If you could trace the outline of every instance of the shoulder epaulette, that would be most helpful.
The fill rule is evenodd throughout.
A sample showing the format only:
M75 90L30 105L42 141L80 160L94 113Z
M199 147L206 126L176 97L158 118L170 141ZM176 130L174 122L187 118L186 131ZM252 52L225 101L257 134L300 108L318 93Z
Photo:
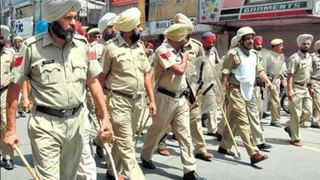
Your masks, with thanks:
M85 43L85 44L89 44L88 43L87 39L83 36L78 34L75 34L74 36L74 40L75 39L79 40Z
M24 41L23 43L27 46L29 46L43 39L44 35L43 37L43 34L40 34L40 35L33 36L25 40Z
M201 47L202 47L202 43L199 41L193 38L189 39L194 43Z

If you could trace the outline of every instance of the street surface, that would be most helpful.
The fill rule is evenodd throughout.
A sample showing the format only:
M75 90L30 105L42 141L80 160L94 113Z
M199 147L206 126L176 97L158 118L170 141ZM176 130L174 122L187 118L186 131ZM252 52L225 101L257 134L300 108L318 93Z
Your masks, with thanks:
M301 130L303 147L295 147L289 144L289 138L283 129L269 126L270 117L264 119L262 124L265 131L266 141L274 147L268 152L262 152L270 158L261 162L255 167L250 166L250 160L242 144L240 137L236 137L242 159L238 159L222 155L217 152L219 142L213 137L209 136L205 136L207 141L208 150L216 155L211 162L208 162L197 159L197 171L201 176L205 176L210 180L288 180L315 180L320 179L320 172L319 168L320 160L320 129L310 128L308 122ZM169 137L168 146L172 154L168 157L160 156L156 152L152 159L156 166L156 170L149 170L142 168L145 174L146 180L154 180L181 179L183 173L179 153L179 148L177 142ZM31 177L16 153L14 159L16 168L9 172L1 167L1 180L29 180ZM30 145L26 130L27 124L27 118L21 118L16 121L20 139L20 146L21 150L26 157L28 161L32 163L32 158ZM100 180L105 179L106 166L102 159L96 158L97 162L97 178ZM143 143L142 144L142 136L137 146L137 152L136 156L140 164L140 154ZM285 112L281 112L283 116L281 121L283 125L288 121L289 117Z

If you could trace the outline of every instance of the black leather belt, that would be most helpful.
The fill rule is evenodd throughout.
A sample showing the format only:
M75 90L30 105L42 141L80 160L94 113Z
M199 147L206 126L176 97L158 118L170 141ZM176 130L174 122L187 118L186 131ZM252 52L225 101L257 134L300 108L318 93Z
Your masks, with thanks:
M182 93L178 93L170 91L166 89L159 87L158 86L157 90L162 93L171 97L176 98L180 98L186 95L187 91L183 91Z
M1 93L9 87L7 86L0 86L0 93Z
M141 96L141 94L127 94L119 91L111 90L110 89L111 92L118 95L123 96L130 99L135 100L140 98Z
M40 111L39 112L53 116L59 117L61 118L68 117L72 116L77 113L82 106L82 103L80 104L76 107L71 109L54 109L49 107L43 106L38 106L36 107L36 111Z

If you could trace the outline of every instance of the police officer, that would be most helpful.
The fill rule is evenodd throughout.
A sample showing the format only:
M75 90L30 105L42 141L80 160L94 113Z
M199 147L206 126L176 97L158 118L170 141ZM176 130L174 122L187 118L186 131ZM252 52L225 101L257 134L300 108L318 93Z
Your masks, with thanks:
M314 47L315 52L312 56L312 68L311 81L313 93L313 116L312 120L311 127L316 128L320 128L320 108L319 110L320 104L320 40L319 40L315 42Z
M103 45L98 43L99 37L100 39L101 34L98 28L92 28L87 32L87 36L88 42L90 46L90 50L91 52L95 52L98 61L100 60L102 53L103 49ZM96 110L93 98L88 88L87 95L87 107L89 111L89 119L95 129L99 129L100 125L99 126L99 122L96 116ZM102 146L102 145L97 142L95 142L96 146L96 155L100 158L104 157L104 152Z
M103 85L106 89L108 95L107 104L111 111L111 120L114 130L115 141L114 141L112 149L112 154L118 174L110 174L113 172L107 171L107 178L111 179L118 175L122 180L125 176L135 180L143 180L144 176L136 160L133 139L133 134L136 130L137 122L138 119L134 118L137 111L137 106L145 101L143 95L145 90L146 91L150 100L150 112L152 116L156 113L156 109L153 92L153 88L150 77L150 65L146 56L143 45L139 41L142 30L140 23L141 12L136 8L131 8L124 11L118 15L113 24L114 28L120 32L120 36L108 42L104 49L102 60L103 74Z
M206 58L207 56L207 61L202 63L204 63L202 72L204 81L205 81L207 86L213 81L214 78L219 79L219 77L213 77L213 76L218 73L214 73L216 65L220 62L219 56L217 50L214 46L214 44L216 41L216 34L211 32L206 32L202 34L201 41L203 45L203 46ZM217 119L216 115L217 111L216 96L213 90L209 90L206 94L203 99L202 107L202 113L207 114L208 118L208 128L207 135L216 136L217 128Z
M8 90L8 86L10 82L11 66L12 63L14 58L14 54L12 49L5 48L5 44L8 40L9 42L10 34L10 29L6 26L1 24L0 29L0 60L1 60L0 64L1 68L0 70L1 76L0 74L1 80L0 80L1 108L1 117L0 124L1 122L0 131L0 142L0 167L3 167L8 170L13 170L14 166L12 159L13 154L13 150L3 143L4 133L5 135L5 130L7 122L6 112L7 108L6 102Z
M228 111L232 117L228 119L233 132L237 131L241 138L249 156L250 156L251 164L257 163L268 158L267 156L261 154L257 146L253 144L252 145L250 122L247 111L249 107L249 103L252 102L254 83L257 71L261 79L267 82L268 86L273 86L265 74L261 65L259 64L258 57L253 50L253 38L255 33L251 27L242 27L237 32L237 39L239 43L239 46L228 51L223 63L222 72L222 77L221 79L223 91L227 93L228 102ZM233 156L236 154L230 151L233 143L231 135L229 131L225 131L219 147L218 152Z
M312 58L308 51L310 47L314 37L310 34L300 34L297 38L297 44L299 48L298 52L295 53L289 57L288 64L288 74L287 81L288 93L288 97L290 104L290 125L285 127L285 130L289 135L291 139L289 143L295 146L302 146L300 139L300 134L299 127L300 123L310 120L312 113L312 100L308 88L309 83L310 79L310 74L312 70Z
M270 42L271 46L271 50L270 54L267 58L266 63L266 70L267 74L272 74L273 78L272 77L272 82L275 88L275 91L271 91L269 94L270 99L269 99L271 106L271 124L269 125L276 127L282 127L280 123L280 107L281 109L280 100L280 95L279 97L280 89L280 85L282 80L284 80L286 71L285 61L285 57L283 53L283 45L284 43L282 39L274 39Z
M264 88L263 82L259 82L261 81L257 76L255 90L256 99L258 107L259 113L259 118L264 118L270 116L270 113L266 112L268 111L268 103L267 92L266 88ZM261 63L260 63L265 70L266 68L266 59L269 55L269 50L263 47L264 40L262 36L258 35L254 37L254 50L256 50L257 54L261 60Z
M117 16L115 13L107 13L99 19L98 24L98 28L101 34L101 38L99 39L99 43L103 45L104 45L111 39L115 38L116 36L116 32L114 28L113 27L113 23Z
M153 122L145 137L145 141L141 155L142 162L144 167L150 169L156 169L151 159L156 146L162 137L166 133L168 125L171 125L172 129L175 134L181 150L181 158L183 166L184 176L184 180L197 179L206 179L201 177L200 177L195 173L196 163L194 158L193 151L190 128L190 119L188 102L185 96L186 88L187 90L186 75L187 63L188 59L187 52L182 53L181 48L187 43L186 38L192 28L190 25L177 23L170 26L164 33L167 40L163 42L161 46L156 51L154 61L154 65L156 85L156 100L158 111L157 115L154 117Z
M93 54L89 52L89 48L87 42L84 37L74 34L75 17L81 6L80 2L76 0L69 1L63 0L49 0L43 2L42 7L43 17L48 20L49 24L48 32L42 34L31 38L25 41L20 51L13 64L13 76L9 90L7 103L8 107L7 113L8 121L4 142L12 147L18 144L19 140L16 133L16 125L15 112L17 108L17 100L21 85L24 80L29 79L32 87L31 92L35 105L34 109L31 114L28 125L28 130L36 172L40 179L76 179L76 174L82 151L84 130L83 123L88 122L86 111L83 105L85 99L86 85L88 86L96 102L102 126L99 132L102 141L107 141L112 132L112 128L106 106L103 100L103 92L97 77L101 71L98 62Z

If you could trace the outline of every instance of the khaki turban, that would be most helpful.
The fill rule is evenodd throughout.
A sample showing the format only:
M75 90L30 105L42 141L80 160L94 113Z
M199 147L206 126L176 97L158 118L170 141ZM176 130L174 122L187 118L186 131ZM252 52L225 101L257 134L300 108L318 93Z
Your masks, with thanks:
M117 30L124 32L129 32L133 30L135 28L140 24L140 21L141 13L138 8L131 8L124 11L118 15L113 24L114 28Z
M2 35L5 40L9 40L10 35L10 31L9 27L5 25L1 25L0 28L1 33L0 31L1 37Z
M191 20L185 15L181 13L179 13L175 15L174 18L174 23L178 23L185 24L189 25L191 28L189 33L192 33L194 29L194 26Z
M320 40L319 40L315 42L314 47L314 49L317 53L320 49Z
M297 44L299 48L300 47L302 43L309 41L311 44L313 40L313 36L310 34L302 34L298 36L296 40L297 40Z
M181 24L177 23L179 24L174 24L169 27L164 33L165 37L173 41L181 41L186 38L189 33L190 29L191 29L190 25L185 24Z
M281 39L276 38L278 39L273 39L270 43L272 46L276 46L282 44L284 41Z
M50 23L57 20L66 14L69 10L73 8L77 11L79 11L81 7L81 4L79 0L45 0L44 2L43 0L42 6L43 18L45 19Z
M100 32L103 33L103 32L108 26L112 26L115 19L116 19L117 15L114 13L107 13L102 17L101 17L98 23L98 27Z

